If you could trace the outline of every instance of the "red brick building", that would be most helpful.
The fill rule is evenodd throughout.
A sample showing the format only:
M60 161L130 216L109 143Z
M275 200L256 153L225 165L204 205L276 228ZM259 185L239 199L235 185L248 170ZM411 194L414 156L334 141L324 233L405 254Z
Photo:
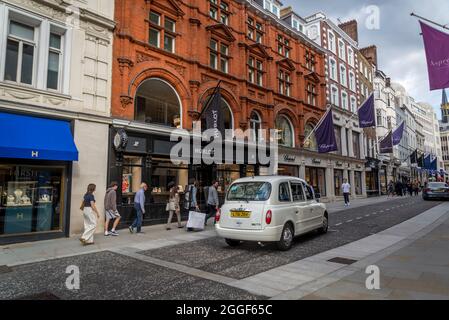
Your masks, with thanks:
M323 55L314 45L273 18L269 12L264 12L243 1L214 1L172 0L134 1L116 0L116 34L114 47L113 92L112 112L114 117L136 121L136 89L149 78L160 78L166 81L176 90L182 105L182 128L190 128L196 114L201 111L202 103L221 79L222 93L232 112L234 128L247 128L252 110L259 112L263 128L273 128L277 113L284 113L289 116L295 131L295 147L300 145L304 123L309 117L319 119L325 108ZM160 40L151 44L151 34ZM216 19L212 18L213 11L217 10Z
M140 150L142 159L136 159L137 150L128 150L132 156L126 157L126 150L117 153L116 157L111 157L111 167L117 163L127 170L112 173L110 179L127 175L138 181L153 179L159 162L155 164L154 158L161 158L163 135L167 136L173 128L180 127L189 130L220 80L226 127L246 129L250 127L269 129L277 127L282 130L280 144L287 148L299 150L304 138L304 125L308 122L317 123L326 109L324 57L323 51L314 43L253 1L233 0L145 0L130 1L116 0L116 24L113 58L112 116L116 119L111 130L113 137L118 127L124 127L129 135L134 131L139 133L139 137L133 140L146 147ZM229 180L248 173L236 168L227 168L217 174L225 186ZM169 178L164 176L158 181L152 181L153 191L163 192L164 188L156 185L164 185ZM186 175L177 173L175 179L177 184L184 185ZM136 178L134 168L142 166L141 178ZM122 193L132 193L136 186L127 187ZM151 134L159 138L146 138ZM126 169L130 162L130 169Z

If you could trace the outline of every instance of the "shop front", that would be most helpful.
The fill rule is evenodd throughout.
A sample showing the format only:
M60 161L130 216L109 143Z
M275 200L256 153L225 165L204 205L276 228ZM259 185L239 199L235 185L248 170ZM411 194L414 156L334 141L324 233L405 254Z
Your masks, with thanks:
M146 212L143 223L145 225L161 224L166 222L168 216L165 209L169 198L169 185L173 183L177 186L180 193L181 206L183 209L184 192L189 182L193 177L198 183L197 199L201 208L204 212L206 205L207 189L215 179L219 182L218 192L220 201L224 200L227 189L232 182L242 177L254 176L259 174L259 164L237 164L235 158L236 150L234 144L234 158L225 160L223 164L194 164L193 159L189 159L188 164L174 164L171 159L170 154L176 143L171 141L169 134L162 134L137 132L111 127L110 132L110 148L108 178L108 184L115 180L121 187L118 191L118 209L122 217L122 227L129 225L135 218L134 203L134 198L142 183L146 183L148 187L146 194ZM186 219L188 214L187 210L182 210L182 218ZM247 149L245 149L245 163L248 163L247 154ZM192 157L196 149L191 145Z
M325 197L327 196L326 189L326 170L325 168L306 166L305 169L305 178L306 182L314 188L315 193L319 193L321 197Z
M373 158L368 158L367 157L365 166L366 182L366 192L368 197L375 197L380 196L379 177L379 167L380 160Z
M72 162L78 160L78 152L74 142L71 126L71 122L5 113L0 113L0 178L0 244L48 239L69 236L70 212L70 198Z

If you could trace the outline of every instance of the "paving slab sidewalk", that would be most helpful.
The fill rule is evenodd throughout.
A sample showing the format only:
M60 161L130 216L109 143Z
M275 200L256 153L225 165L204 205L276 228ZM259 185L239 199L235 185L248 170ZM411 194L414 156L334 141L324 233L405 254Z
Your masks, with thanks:
M192 233L188 232L184 229L174 229L170 231L165 231L165 225L159 225L142 228L145 234L141 235L132 235L126 230L120 230L120 237L104 237L102 233L96 234L95 239L95 245L87 247L82 247L78 240L79 236L74 236L70 238L65 238L0 246L0 266L3 265L11 266L60 258L121 248L128 247L144 250L148 250L202 239L216 236L212 223L209 223L205 231ZM373 204L402 199L401 197L392 198L380 197L357 199L353 200L351 204L351 208L355 208ZM343 202L339 201L326 204L330 213L335 213L345 209Z
M367 275L364 268L350 275L309 294L304 295L303 299L325 299L340 300L353 299L357 300L366 299L407 300L449 300L449 218L446 213L443 221L434 225L434 229L421 237L416 237L412 242L400 249L376 261L372 260L366 264L379 266L380 273L380 290L367 290L366 285Z

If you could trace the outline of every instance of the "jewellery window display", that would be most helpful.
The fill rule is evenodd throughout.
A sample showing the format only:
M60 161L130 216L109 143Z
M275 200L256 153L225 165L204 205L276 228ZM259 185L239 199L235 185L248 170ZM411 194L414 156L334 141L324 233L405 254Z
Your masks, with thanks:
M177 165L173 164L169 159L159 158L152 158L152 165L153 169L151 178L150 180L152 196L155 203L165 203L168 201L170 188L169 187L170 183L178 186L178 192L182 194L186 185L188 184L188 166L183 164Z
M11 235L53 231L62 231L62 203L64 167L34 167L15 165L0 165L0 235Z
M33 206L35 189L36 182L8 182L6 192L6 203L3 204L6 207L4 220L5 222L4 233L8 234L19 233L28 233L32 231Z

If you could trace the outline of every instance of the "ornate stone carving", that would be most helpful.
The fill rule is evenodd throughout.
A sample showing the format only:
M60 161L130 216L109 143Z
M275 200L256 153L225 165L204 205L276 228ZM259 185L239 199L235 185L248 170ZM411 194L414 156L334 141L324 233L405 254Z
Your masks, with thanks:
M134 65L133 61L128 58L124 57L120 57L118 58L120 74L123 76L126 68L127 69L129 73L129 71Z
M123 109L126 109L128 106L129 105L133 103L133 98L129 96L121 95L120 99L121 103Z
M248 128L248 122L240 122L239 124L241 129L244 131Z
M173 68L182 76L186 75L185 74L185 68L182 66L175 64L167 62L167 65Z
M190 109L192 110L188 110L188 114L193 120L194 121L200 120L199 119L201 113L198 111L194 110Z
M136 61L138 64L140 63L152 61L157 61L161 59L159 59L146 54L139 52L137 52L136 57Z

